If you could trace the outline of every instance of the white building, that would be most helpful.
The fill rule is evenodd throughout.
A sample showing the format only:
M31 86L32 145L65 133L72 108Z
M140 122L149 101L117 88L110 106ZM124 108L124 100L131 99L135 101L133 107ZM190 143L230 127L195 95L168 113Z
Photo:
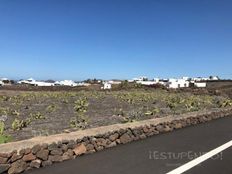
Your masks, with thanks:
M131 80L128 81L130 82L143 81L147 81L149 79L145 76L140 76L142 77L134 78Z
M217 76L210 76L209 79L212 80L219 80L219 77Z
M157 82L153 81L136 81L136 83L148 86L157 84Z
M180 88L184 88L189 87L189 84L190 82L186 80L182 79L169 79L167 85L168 88L172 88L175 89Z
M206 81L210 79L209 78L197 77L191 79L196 82L202 81Z
M0 86L3 86L4 84L1 80L0 82Z
M123 83L121 81L117 80L111 80L107 82L113 85L117 85Z
M21 80L16 83L20 84L30 84L31 85L35 83L36 81L32 78L30 78L26 80Z
M159 80L161 79L157 78L152 79L155 81L153 82L159 83L161 81Z
M18 81L17 83L20 84L26 84L34 86L54 86L55 84L54 83L50 83L41 81L36 81L36 80L32 78L28 78L30 79Z
M109 82L104 82L103 85L104 86L100 88L106 90L107 89L111 89L112 88L112 84L108 83Z
M32 84L35 86L55 86L55 84L54 83L50 83L46 82L37 81Z
M77 82L77 86L86 86L86 87L91 85L91 84L83 82L79 82L78 84Z
M193 85L194 83L194 87L203 88L204 88L208 85L207 84L206 82L194 82Z
M190 81L192 79L189 77L182 77L183 80Z
M77 83L73 82L75 81L69 80L64 80L62 81L56 81L55 84L57 86L70 86L74 87L77 86Z
M10 79L6 78L1 78L0 80L3 81L8 81Z

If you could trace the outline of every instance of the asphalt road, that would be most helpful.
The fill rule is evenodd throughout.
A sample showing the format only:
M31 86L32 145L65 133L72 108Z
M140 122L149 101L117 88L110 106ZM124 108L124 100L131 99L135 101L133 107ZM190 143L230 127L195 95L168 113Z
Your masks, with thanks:
M232 117L228 117L206 123L177 130L169 133L157 135L143 140L134 142L124 145L122 145L89 155L85 155L76 159L55 164L51 166L30 171L29 174L65 174L63 173L72 174L151 174L164 174L188 162L204 153L216 148L229 141L232 140ZM232 146L213 158L205 161L199 165L194 167L186 172L188 174L232 174Z

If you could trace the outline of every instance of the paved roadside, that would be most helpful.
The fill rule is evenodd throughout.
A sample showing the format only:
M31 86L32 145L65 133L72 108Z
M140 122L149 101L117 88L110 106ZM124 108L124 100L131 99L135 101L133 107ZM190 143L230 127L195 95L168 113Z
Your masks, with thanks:
M232 140L232 116L220 119L174 131L169 133L157 135L143 140L134 142L124 145L117 146L113 148L92 154L79 157L77 159L55 164L51 166L26 172L30 174L61 174L65 173L72 174L129 174L164 174L182 165L205 152L207 152L231 140ZM210 159L193 168L185 173L189 173L224 174L231 174L232 169L231 160L232 162L231 148L230 148L222 152L222 156L218 155L217 159L211 160Z

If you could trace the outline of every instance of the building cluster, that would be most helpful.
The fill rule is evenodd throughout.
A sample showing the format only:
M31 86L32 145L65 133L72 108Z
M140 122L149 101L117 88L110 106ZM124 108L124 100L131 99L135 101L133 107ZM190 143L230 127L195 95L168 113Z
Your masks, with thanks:
M14 83L23 85L40 86L68 86L72 87L79 86L89 86L90 84L83 82L75 82L71 80L54 81L50 80L52 81L38 81L32 78L31 78L24 80L20 80ZM4 78L0 79L0 86L1 86L9 84L10 79L9 81L7 78Z
M151 80L150 80L146 77L143 76L138 78L133 78L132 80L128 80L129 83L135 83L147 86L156 85L161 85L168 88L175 89L180 88L197 87L202 88L206 87L208 81L215 81L220 79L216 76L211 76L207 78L198 77L196 78L183 77L181 78L173 78L165 79L155 78ZM34 86L68 86L72 87L81 86L87 86L91 85L91 83L83 82L75 82L71 80L53 81L38 81L32 78L30 78L26 80L20 80L16 82L15 83L18 84L24 84ZM98 79L97 83L102 85L101 89L111 89L113 84L114 85L118 85L122 83L123 82L120 80L99 81ZM14 83L12 80L8 80L7 78L4 78L0 79L0 86L1 86Z
M155 78L152 80L147 80L149 79L145 77L135 78L129 81L130 82L136 82L136 83L149 86L150 85L157 85L157 84L165 86L165 87L175 89L180 88L197 87L206 87L208 81L214 81L219 80L219 77L215 76L211 76L208 78L204 78L200 77L194 78L185 77L179 78L175 78L163 79Z

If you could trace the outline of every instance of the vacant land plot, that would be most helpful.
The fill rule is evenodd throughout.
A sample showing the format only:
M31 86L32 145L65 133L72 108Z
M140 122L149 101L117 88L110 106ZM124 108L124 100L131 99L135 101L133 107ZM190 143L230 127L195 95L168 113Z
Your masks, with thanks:
M118 123L134 122L135 121L158 117L164 117L171 114L177 117L182 113L208 109L226 107L232 106L232 102L229 98L215 95L194 95L190 92L172 92L160 89L153 89L149 90L139 89L132 89L134 90L108 91L81 91L77 92L63 91L50 92L44 91L36 92L26 91L0 91L0 143L6 142L10 140L15 141L30 138L35 136L55 134L66 131L70 131Z

